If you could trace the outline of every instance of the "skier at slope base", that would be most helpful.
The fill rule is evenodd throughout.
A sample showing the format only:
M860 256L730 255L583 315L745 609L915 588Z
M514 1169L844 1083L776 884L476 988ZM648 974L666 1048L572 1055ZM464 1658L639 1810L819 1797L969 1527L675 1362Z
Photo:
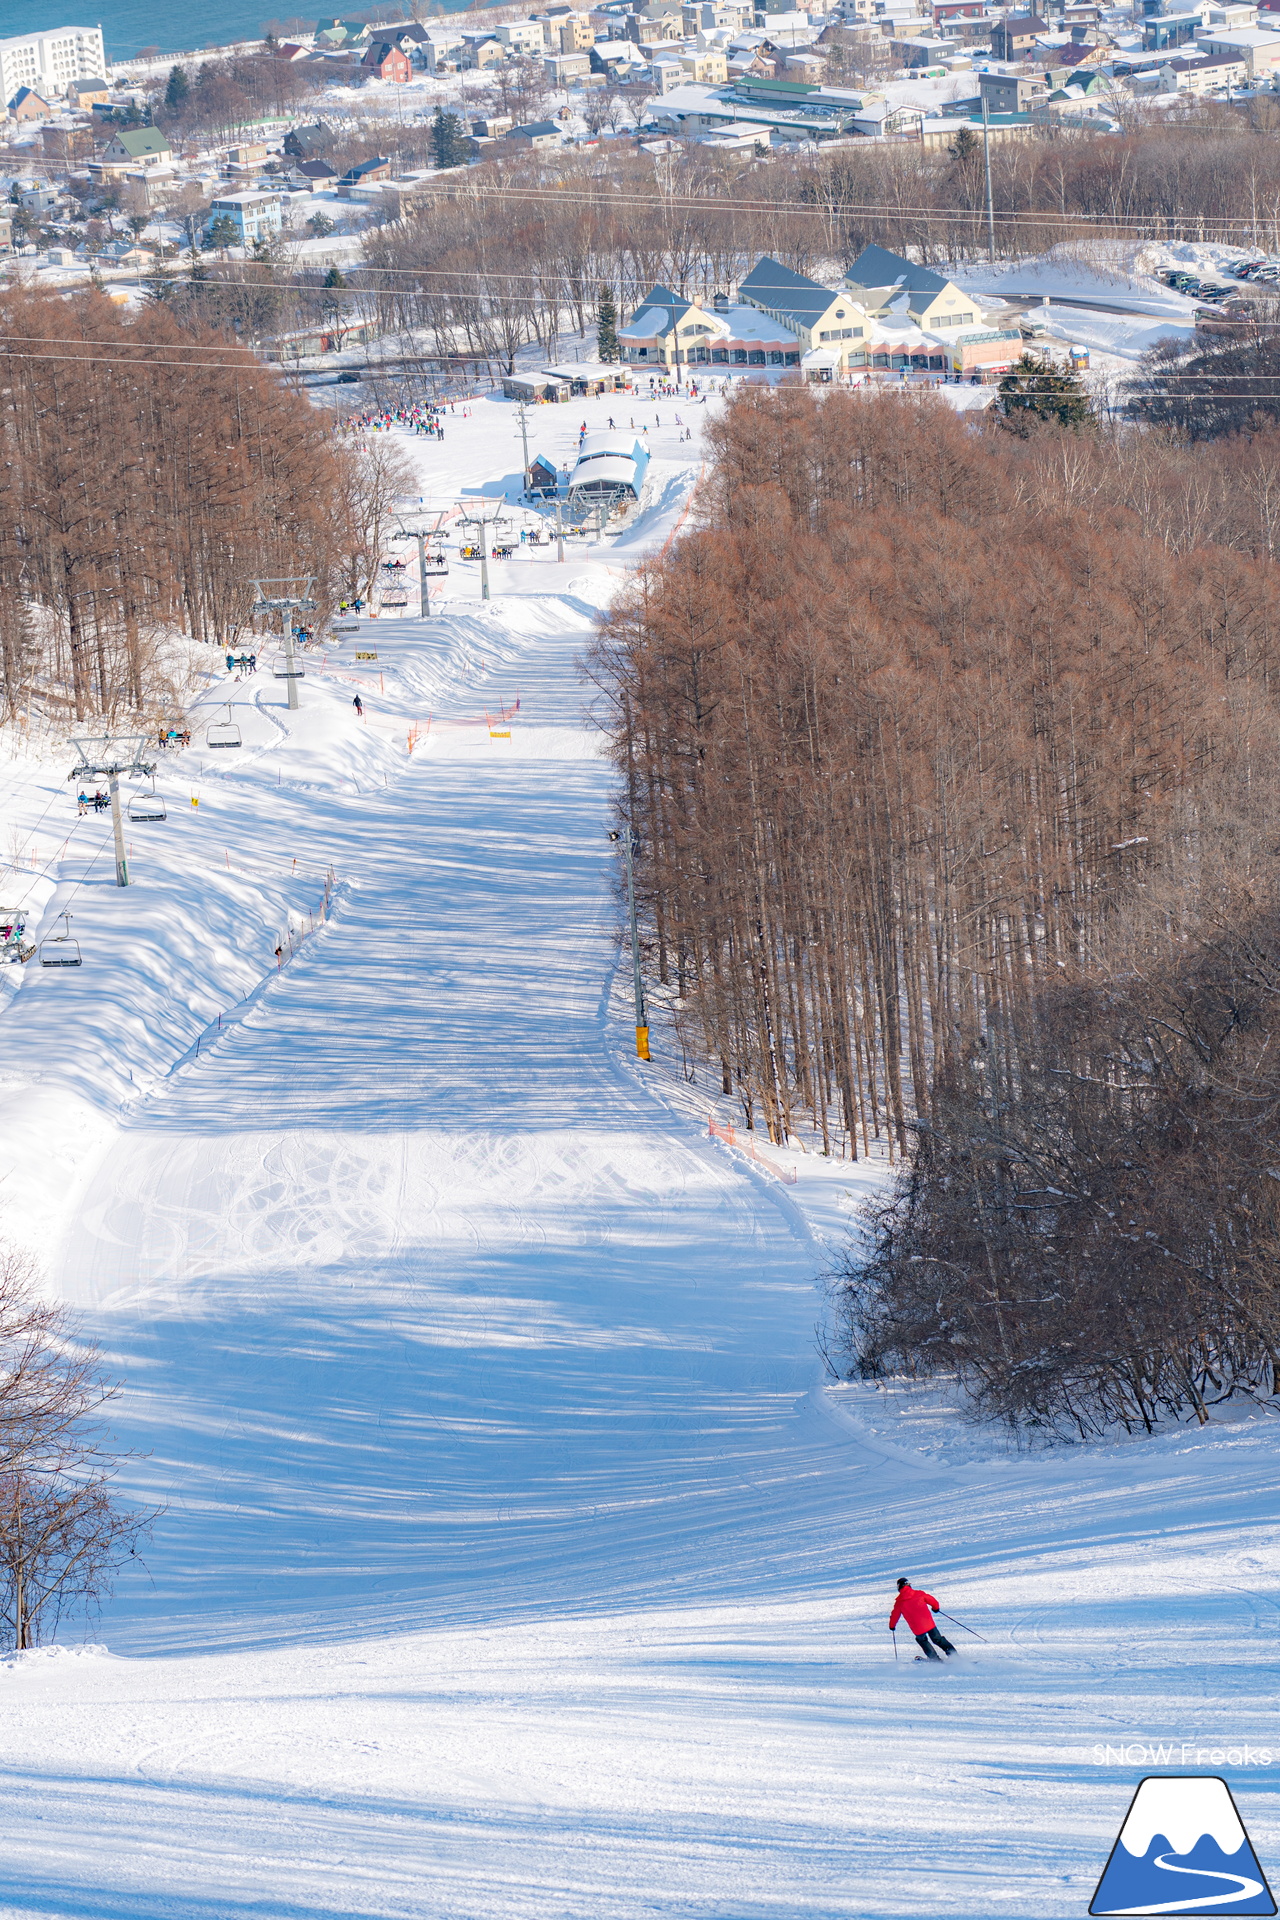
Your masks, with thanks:
M957 1651L934 1624L933 1615L939 1608L939 1602L932 1596L922 1590L912 1588L906 1577L900 1577L897 1582L898 1591L889 1622L890 1632L894 1631L900 1617L904 1619L926 1658L936 1661L940 1658L934 1647L940 1647L949 1657Z

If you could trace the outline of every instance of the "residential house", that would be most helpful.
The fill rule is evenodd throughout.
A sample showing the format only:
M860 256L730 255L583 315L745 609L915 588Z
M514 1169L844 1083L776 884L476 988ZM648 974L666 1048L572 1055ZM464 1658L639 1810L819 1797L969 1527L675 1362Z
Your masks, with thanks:
M635 14L626 15L624 23L626 36L640 46L653 46L680 39L680 20L678 15L665 15L655 19Z
M1051 30L1048 25L1039 15L1033 14L1010 14L992 24L991 45L993 57L999 60L1010 62L1018 60L1033 49L1037 39Z
M918 138L922 117L922 110L880 99L867 101L854 115L851 122L851 131L863 137Z
M0 214L0 254L6 254L12 251L12 221L9 216Z
M300 160L307 160L328 149L332 142L333 136L327 125L321 121L292 129L284 137L283 152Z
M173 158L170 144L165 135L156 127L115 131L105 147L94 169L105 177L117 177L136 169L149 171L168 163Z
M606 75L612 82L625 84L632 75L647 70L646 57L634 41L620 39L596 41L589 54L592 71Z
M92 136L89 126L79 126L62 122L41 126L42 149L47 158L68 168L81 160L87 160L93 152Z
M563 144L563 133L559 124L551 119L513 126L504 138L536 151L559 147Z
M411 77L412 67L408 57L399 46L387 41L371 41L360 62L360 71L367 76L397 83L407 83Z
M509 49L491 33L479 32L475 33L467 32L462 36L463 44L459 64L475 69L484 70L505 62L509 57Z
M596 30L588 13L577 11L569 7L553 7L544 13L534 16L540 23L550 50L567 53L589 52L596 42Z
M72 80L67 89L67 98L72 108L76 110L89 111L94 105L108 104L110 96L108 87L103 79L91 76Z
M327 18L317 21L314 38L315 48L330 51L345 51L364 46L370 37L370 28L368 22Z
M933 0L932 19L935 30L945 29L962 20L981 19L985 12L984 0Z
M511 116L491 115L471 122L471 133L475 138L492 140L501 137L509 132L514 123Z
M153 265L156 256L154 250L144 247L125 239L119 239L110 244L96 255L97 262L104 267L143 269Z
M499 24L492 30L500 42L513 54L536 54L540 56L547 50L547 42L541 21L527 19Z
M410 20L383 25L376 25L370 28L370 41L384 41L399 47L413 63L415 59L421 59L429 38L428 29L418 22Z
M584 80L593 70L589 52L573 52L569 53L553 53L544 56L542 64L547 79L554 88L567 88Z
M1048 98L1049 87L1041 74L1029 76L984 72L979 75L979 98L986 103L989 114L1005 114L1029 112Z
M434 21L427 26L427 38L421 45L421 57L427 71L432 74L456 71L459 56L465 52L466 43L463 32L458 27L447 27Z
M267 192L243 192L215 197L209 207L206 231L220 219L228 219L235 229L236 243L248 248L256 242L267 240L281 231L283 224L283 208L280 194Z
M18 122L27 122L51 117L54 110L46 100L32 89L23 85L8 102L7 111L10 118Z
M336 169L326 161L319 159L308 159L295 162L288 176L290 181L303 188L313 191L321 191L335 184L338 178Z
M384 156L377 156L351 167L339 178L337 191L341 194L355 187L368 186L391 177L391 160Z

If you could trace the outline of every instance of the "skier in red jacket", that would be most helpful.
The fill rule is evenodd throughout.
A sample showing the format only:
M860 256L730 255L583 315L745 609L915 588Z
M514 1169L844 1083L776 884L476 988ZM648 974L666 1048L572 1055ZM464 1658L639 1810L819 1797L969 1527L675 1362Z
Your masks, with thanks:
M899 1618L903 1617L926 1658L937 1661L939 1656L934 1647L940 1647L949 1657L957 1651L934 1624L933 1615L940 1608L937 1599L920 1589L912 1588L905 1576L897 1580L898 1591L889 1623L891 1633L896 1628Z

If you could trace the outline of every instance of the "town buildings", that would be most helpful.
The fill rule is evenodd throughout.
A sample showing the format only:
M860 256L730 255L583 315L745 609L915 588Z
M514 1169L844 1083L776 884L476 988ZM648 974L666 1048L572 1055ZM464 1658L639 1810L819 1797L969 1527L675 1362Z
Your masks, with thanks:
M0 39L0 98L7 105L23 86L40 94L46 101L63 100L74 82L86 79L101 79L108 72L100 27L68 26L42 32Z

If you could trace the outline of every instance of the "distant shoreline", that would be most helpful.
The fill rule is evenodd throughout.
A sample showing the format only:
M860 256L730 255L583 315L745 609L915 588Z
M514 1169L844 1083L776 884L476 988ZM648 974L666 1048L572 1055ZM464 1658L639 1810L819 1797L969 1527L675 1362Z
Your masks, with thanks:
M174 60L225 51L261 40L268 24L278 25L281 18L298 17L296 7L271 8L271 0L222 0L222 4L207 10L174 8L160 12L152 0L109 0L88 10L86 17L101 25L109 66L126 66L140 59L144 49L157 48L148 58ZM47 6L29 0L13 10L17 18L4 29L8 37L41 31L48 24ZM447 14L470 10L472 0L441 0ZM314 30L315 13L307 15L307 31Z

